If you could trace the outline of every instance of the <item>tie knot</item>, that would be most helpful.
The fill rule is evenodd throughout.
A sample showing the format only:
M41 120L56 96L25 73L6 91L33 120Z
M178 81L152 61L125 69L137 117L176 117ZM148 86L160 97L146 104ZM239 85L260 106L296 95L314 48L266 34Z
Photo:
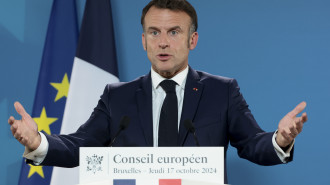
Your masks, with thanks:
M175 87L177 83L175 81L171 80L163 80L160 84L160 85L164 90L166 93L173 92L175 93Z

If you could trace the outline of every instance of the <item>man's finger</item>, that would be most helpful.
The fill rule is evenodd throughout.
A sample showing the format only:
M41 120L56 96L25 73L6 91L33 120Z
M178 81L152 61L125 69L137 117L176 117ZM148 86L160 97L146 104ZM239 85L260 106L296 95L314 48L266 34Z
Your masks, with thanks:
M19 102L15 102L14 105L15 108L18 114L22 116L24 118L29 118L30 117L28 113L26 112L24 108Z
M299 134L302 130L303 128L303 123L301 121L297 123L295 123L295 126Z
M305 109L306 105L307 105L305 101L302 102L295 107L290 113L289 111L289 116L293 118L295 117Z
M18 127L18 125L16 124L14 124L10 127L15 131L16 131Z
M297 129L293 127L292 128L291 126L290 131L293 137L295 137L299 134Z
M21 137L21 133L20 132L16 132L14 135L14 136L18 141Z
M13 116L10 116L9 120L8 118L8 123L11 125L14 123L15 119Z
M302 114L302 121L303 123L307 122L308 119L307 114L306 112Z
M12 125L10 128L10 131L11 129L13 136L15 134L16 130Z

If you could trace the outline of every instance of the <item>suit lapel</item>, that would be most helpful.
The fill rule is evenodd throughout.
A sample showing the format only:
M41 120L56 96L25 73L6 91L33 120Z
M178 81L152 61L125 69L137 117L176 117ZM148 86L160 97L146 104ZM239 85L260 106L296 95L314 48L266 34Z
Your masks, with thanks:
M203 84L200 80L200 78L197 72L191 68L189 66L189 71L186 82L184 96L182 111L180 123L179 134L179 146L183 146L186 136L188 132L183 123L185 119L189 119L193 121L198 107L199 101L201 97L203 90Z
M151 77L150 72L148 75L142 78L142 80L140 88L136 90L136 95L138 107L138 112L140 120L141 126L142 126L147 146L153 146L153 136L152 107L152 94Z

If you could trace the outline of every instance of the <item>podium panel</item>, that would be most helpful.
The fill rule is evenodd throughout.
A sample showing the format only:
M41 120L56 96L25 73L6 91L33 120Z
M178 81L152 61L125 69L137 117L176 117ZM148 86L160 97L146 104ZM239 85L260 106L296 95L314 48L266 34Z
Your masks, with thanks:
M80 185L92 185L96 184L119 185L152 185L195 185L199 184L208 185L219 185L224 183L224 151L223 147L84 147L80 149L80 175L79 179Z

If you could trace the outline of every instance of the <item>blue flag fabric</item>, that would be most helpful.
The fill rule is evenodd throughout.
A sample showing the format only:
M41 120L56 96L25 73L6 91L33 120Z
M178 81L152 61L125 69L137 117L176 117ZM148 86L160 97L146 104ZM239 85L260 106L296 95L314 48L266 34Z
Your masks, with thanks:
M114 36L113 23L112 17L111 4L109 0L98 0L96 3L95 0L87 0L86 2L83 20L81 28L79 40L79 44L77 48L77 52L76 56L81 59L94 65L108 72L117 77L118 77L118 71L116 59L116 53Z
M49 134L56 134L60 133L61 126L69 85L69 79L71 75L72 67L77 45L78 30L75 0L54 0L52 7L43 54L33 109L31 116L37 122L39 131ZM20 174L19 185L49 185L53 168L54 167L37 166L33 166L25 163L25 160L23 160Z

